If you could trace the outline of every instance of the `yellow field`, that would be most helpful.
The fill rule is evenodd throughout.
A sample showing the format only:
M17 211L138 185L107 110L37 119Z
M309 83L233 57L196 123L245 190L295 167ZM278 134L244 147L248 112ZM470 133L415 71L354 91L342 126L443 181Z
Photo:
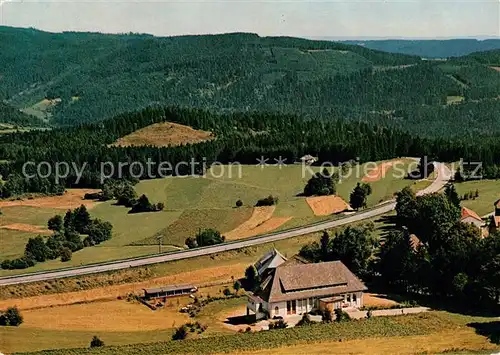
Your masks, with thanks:
M22 328L37 328L47 330L61 330L84 331L90 330L104 332L113 332L144 331L164 329L169 329L183 324L189 321L189 315L178 312L178 306L174 303L154 311L137 302L129 302L125 300L116 300L105 302L97 302L39 309L27 310L23 312L24 321Z
M198 286L204 284L216 282L230 282L232 278L237 279L244 275L244 271L248 264L244 263L235 263L227 265L207 267L199 270L193 271L180 272L174 275L155 278L145 281L97 288L79 291L36 296L21 298L13 298L4 300L0 300L0 310L14 305L23 310L45 307L49 307L72 304L82 302L90 302L100 300L104 300L115 299L119 296L125 296L130 293L141 293L143 288L157 287L172 284L191 283Z

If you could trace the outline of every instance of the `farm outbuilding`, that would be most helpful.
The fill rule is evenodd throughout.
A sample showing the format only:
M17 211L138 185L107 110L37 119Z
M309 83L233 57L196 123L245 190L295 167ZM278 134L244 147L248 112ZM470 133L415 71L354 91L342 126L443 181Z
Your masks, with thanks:
M172 285L155 288L144 289L144 299L146 300L157 299L161 299L180 296L187 295L197 292L198 288L191 284L183 284L181 285Z

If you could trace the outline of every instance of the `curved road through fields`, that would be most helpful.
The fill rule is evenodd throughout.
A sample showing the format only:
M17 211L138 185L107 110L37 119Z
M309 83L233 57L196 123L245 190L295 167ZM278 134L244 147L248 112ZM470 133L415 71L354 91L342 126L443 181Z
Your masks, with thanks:
M395 208L396 204L395 200L391 200L367 211L356 213L347 217L325 222L261 236L245 240L196 249L176 252L155 256L131 259L66 269L19 275L0 278L0 286L20 284L81 275L85 275L146 265L190 258L267 243L298 236L320 231L364 220L390 212ZM426 188L418 192L417 195L422 195L436 192L444 187L451 177L451 170L442 163L435 163L436 179Z

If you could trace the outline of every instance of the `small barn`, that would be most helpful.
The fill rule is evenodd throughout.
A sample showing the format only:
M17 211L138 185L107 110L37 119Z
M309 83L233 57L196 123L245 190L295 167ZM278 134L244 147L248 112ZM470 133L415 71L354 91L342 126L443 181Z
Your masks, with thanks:
M144 300L153 300L164 299L173 297L184 296L197 292L198 288L191 284L181 284L177 285L172 285L155 288L144 289Z

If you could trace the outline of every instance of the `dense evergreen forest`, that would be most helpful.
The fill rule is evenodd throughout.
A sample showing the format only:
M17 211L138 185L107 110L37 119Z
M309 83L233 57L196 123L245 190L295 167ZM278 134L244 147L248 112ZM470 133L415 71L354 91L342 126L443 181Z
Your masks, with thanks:
M481 40L473 39L460 39L438 40L396 40L390 39L388 40L361 40L343 41L343 43L355 45L360 45L366 48L393 53L397 53L411 55L415 55L427 58L444 58L465 56L472 53L500 49L500 39L494 39Z
M76 125L87 122L94 122L153 105L183 106L221 112L268 112L294 114L306 119L366 121L416 133L424 137L465 137L470 140L480 134L489 134L500 131L499 117L500 72L489 67L499 65L500 51L482 52L446 61L423 61L420 57L383 52L344 43L284 37L260 37L255 34L241 33L218 35L163 37L136 34L120 35L107 35L92 33L48 33L35 30L0 27L0 96L7 104L17 108L29 108L44 99L61 99L51 110L50 123L54 126Z
M18 110L4 103L0 102L0 123L5 123L11 125L17 126L32 127L43 127L47 126L43 121L35 117L25 114Z
M343 120L315 120L293 115L266 113L234 113L218 114L203 110L156 106L135 112L123 114L101 122L45 131L37 131L0 135L0 156L8 161L0 165L0 174L8 181L2 186L1 197L8 197L26 192L60 193L63 187L102 187L101 162L110 162L116 167L121 162L138 162L145 167L149 158L157 167L162 162L168 162L175 166L180 161L190 162L193 158L198 164L194 172L191 166L181 166L178 171L172 171L167 174L202 174L204 170L203 161L208 165L215 161L226 163L235 161L254 165L261 156L269 158L286 158L288 162L295 161L305 154L313 154L323 161L337 163L359 158L360 161L374 161L401 156L429 156L429 160L456 161L461 158L474 161L482 161L485 166L484 173L498 178L498 170L492 167L500 163L500 141L494 137L483 136L478 142L468 143L462 140L421 138L397 129ZM148 125L163 121L174 122L213 132L217 139L202 143L175 147L120 147L110 146L116 139ZM53 167L59 162L67 162L85 170L82 179L77 182L75 170L71 169L69 176L61 181L54 181L53 177L26 179L21 176L24 163L30 161L37 163L46 161ZM150 176L146 169L141 172L137 165L131 171L125 168L123 176L118 176L118 172L104 171L108 178L142 178L161 177L153 170L155 176ZM27 166L26 173L35 175L35 165ZM46 167L41 170L41 176L47 171Z

